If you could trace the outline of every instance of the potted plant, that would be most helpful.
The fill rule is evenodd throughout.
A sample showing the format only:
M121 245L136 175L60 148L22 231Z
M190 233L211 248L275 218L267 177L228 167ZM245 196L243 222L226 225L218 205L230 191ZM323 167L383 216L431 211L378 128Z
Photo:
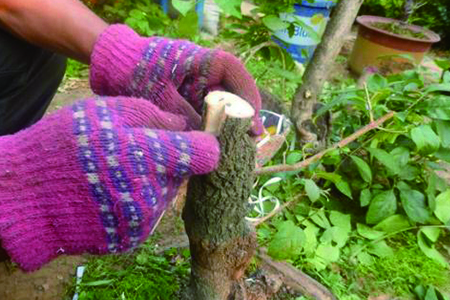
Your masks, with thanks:
M365 67L374 66L385 72L396 72L405 69L414 64L420 64L426 52L431 48L432 44L436 43L440 41L439 35L430 30L411 24L412 14L425 3L416 3L413 1L406 1L405 10L406 11L404 20L400 20L382 17L365 15L358 17L356 20L359 26L358 33L349 61L350 68L357 73L361 75Z

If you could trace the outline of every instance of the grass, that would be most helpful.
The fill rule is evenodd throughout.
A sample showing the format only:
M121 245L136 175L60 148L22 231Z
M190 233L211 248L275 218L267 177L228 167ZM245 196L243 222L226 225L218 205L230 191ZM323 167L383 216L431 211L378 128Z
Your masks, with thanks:
M415 233L407 232L398 235L387 242L395 249L395 255L383 258L377 258L372 265L353 264L346 262L341 262L335 265L329 270L311 274L328 286L339 299L348 300L366 299L370 296L382 295L389 295L397 297L401 299L409 299L414 298L413 293L413 289L419 285L427 286L429 285L434 286L443 292L450 292L450 271L436 262L426 257L417 245Z
M79 300L110 300L115 299L126 300L170 300L179 298L179 293L187 281L190 270L189 259L190 255L188 250L183 250L171 249L160 255L156 255L150 241L140 247L135 253L114 256L94 257L90 259L86 265L86 269L80 287ZM67 290L67 296L71 298L75 291L75 283Z

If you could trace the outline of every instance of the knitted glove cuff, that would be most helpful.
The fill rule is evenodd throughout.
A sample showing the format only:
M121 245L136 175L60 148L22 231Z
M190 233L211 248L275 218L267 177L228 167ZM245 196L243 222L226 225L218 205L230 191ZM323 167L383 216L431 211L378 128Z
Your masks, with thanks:
M136 55L142 54L142 43L139 43L141 37L134 31L130 28L124 25L111 25L101 33L95 44L91 57L90 76L90 82L92 90L99 95L107 95L111 96L124 95L129 95L125 92L133 71L133 68L137 63Z

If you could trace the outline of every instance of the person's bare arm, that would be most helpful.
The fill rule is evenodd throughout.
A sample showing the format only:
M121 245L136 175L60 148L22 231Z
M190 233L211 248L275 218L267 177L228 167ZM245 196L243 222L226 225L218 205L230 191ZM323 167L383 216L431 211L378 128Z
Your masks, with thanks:
M36 45L53 50L86 63L90 63L90 57L95 41L99 35L108 25L85 6L77 0L0 0L0 25L14 34Z

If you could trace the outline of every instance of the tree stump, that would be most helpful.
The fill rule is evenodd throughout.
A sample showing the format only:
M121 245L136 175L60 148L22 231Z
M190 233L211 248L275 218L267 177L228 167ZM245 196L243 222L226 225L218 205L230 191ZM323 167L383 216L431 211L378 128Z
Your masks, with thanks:
M184 299L207 300L227 300L234 284L243 275L256 249L256 235L245 219L249 209L248 200L251 192L254 179L255 157L255 146L248 134L254 110L248 103L236 96L225 92L213 92L208 95L205 101L207 105L205 131L216 134L221 145L221 157L218 169L210 174L192 177L189 182L185 207L182 215L189 239L192 262L190 283L184 294Z

